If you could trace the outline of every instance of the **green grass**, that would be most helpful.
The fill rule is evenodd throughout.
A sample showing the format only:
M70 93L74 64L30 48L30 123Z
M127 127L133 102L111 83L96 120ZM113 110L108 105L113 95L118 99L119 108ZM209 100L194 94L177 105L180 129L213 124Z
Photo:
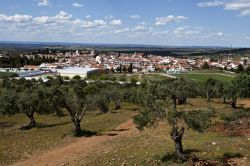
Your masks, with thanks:
M153 80L157 80L159 81L168 79L172 79L168 77L156 74L145 74L147 75L143 74L120 74L116 73L118 74L102 74L100 77L99 75L99 79L105 78L105 80L110 80L115 77L116 79L116 81L123 81L123 79L128 82L132 81L130 80L133 79L134 79L140 82L146 81L144 80L146 79Z
M143 75L142 79L143 77L144 81L146 79L160 81L168 79L172 79L171 78L166 76L155 74L146 74L148 75Z
M39 115L35 115L35 119L40 125L45 127L43 128L35 128L31 130L23 131L17 129L23 125L28 123L28 120L26 116L20 114L12 117L0 117L0 165L4 165L9 164L15 161L20 160L40 151L52 148L58 145L63 144L74 141L74 137L73 134L74 128L69 116L62 117ZM82 129L85 130L102 133L113 129L120 124L126 122L134 113L136 106L127 103L123 103L121 112L118 109L117 113L112 113L97 115L98 112L93 111L88 113L83 119L81 125Z
M222 75L217 73L194 73L196 74L192 73L188 73L184 74L177 75L179 76L183 76L196 81L201 82L205 82L207 79L212 78L220 80L225 82L229 82L233 80L235 78L231 76Z

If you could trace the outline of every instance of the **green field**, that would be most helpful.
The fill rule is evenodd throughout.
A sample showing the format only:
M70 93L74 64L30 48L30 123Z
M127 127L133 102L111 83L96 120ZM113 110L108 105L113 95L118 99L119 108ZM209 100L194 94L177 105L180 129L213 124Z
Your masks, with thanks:
M138 81L140 82L144 82L146 79L151 80L159 80L159 81L163 80L170 79L169 77L160 75L158 74L103 74L97 78L100 80L110 80L121 81L125 81L129 82L133 79Z
M233 80L235 78L232 76L220 73L184 73L186 74L181 74L177 76L183 76L190 79L200 82L205 82L207 79L212 78L220 80L225 82L229 82Z

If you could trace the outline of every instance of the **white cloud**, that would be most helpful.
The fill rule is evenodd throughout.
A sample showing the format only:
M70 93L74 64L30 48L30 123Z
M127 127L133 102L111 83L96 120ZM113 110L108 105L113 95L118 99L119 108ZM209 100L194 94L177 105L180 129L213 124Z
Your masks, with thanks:
M129 28L125 28L123 29L119 29L114 31L115 34L121 34L129 32L131 30Z
M250 9L246 10L244 10L240 12L240 15L243 16L250 16Z
M184 27L177 27L177 28L173 30L174 35L175 34L179 34L181 33L186 29Z
M243 16L250 16L250 0L222 0L224 1L220 0L217 0L215 1L201 2L197 4L200 7L207 7L220 6L224 6L222 7L226 10L230 10L239 11L240 15Z
M94 26L102 27L108 25L106 24L108 23L103 20L95 20L92 22L96 25Z
M0 14L0 22L9 22L24 23L29 21L32 20L32 16L28 15L24 15L16 14L12 16L8 16L4 14Z
M35 23L42 24L52 23L53 22L51 18L47 16L40 16L42 17L37 17L33 19Z
M51 6L51 4L49 0L39 0L37 6L46 6L44 7L48 6Z
M171 22L175 22L178 23L184 20L187 20L188 18L184 16L180 16L168 15L170 16L162 17L157 17L155 20L155 25L160 26L165 25Z
M151 36L153 36L159 38L160 37L164 37L169 34L169 31L161 31L159 32L151 32Z
M132 19L136 19L140 18L140 15L130 15L129 17Z
M144 22L139 23L142 25L146 25L148 23Z
M250 0L233 0L233 1L225 3L225 9L230 10L243 10L249 8L250 8Z
M106 19L112 19L113 17L113 15L109 15L104 17Z
M85 18L87 19L91 18L91 15L86 15Z
M110 21L110 24L116 26L123 24L122 23L122 21L120 20L114 20Z
M77 19L73 21L73 24L77 27L86 28L90 29L91 28L103 28L107 26L107 22L106 22L103 20L86 21L84 21L80 19Z
M178 37L197 37L197 35L199 35L201 33L200 30L195 29L197 28L193 28L186 26L181 26L183 27L178 27L173 30L173 34L177 36Z
M79 8L84 7L84 5L79 3L76 3L76 2L71 5L74 7L78 7Z
M223 32L219 32L215 34L218 36L223 36L225 34Z
M38 24L43 24L58 23L63 23L68 22L72 19L72 15L63 11L60 11L57 15L53 17L45 16L37 17L33 19L34 22Z
M218 32L216 33L211 33L201 36L201 38L213 38L218 39L219 36L219 38L224 37L231 37L227 34L222 33L224 32Z
M134 31L145 31L147 28L145 26L139 25L135 27L131 30Z
M246 36L245 39L250 40L250 36Z
M62 20L68 20L72 19L72 15L66 12L62 11L60 11L55 17L55 19Z
M224 4L224 2L222 1L215 0L215 1L201 2L197 3L197 6L202 7L207 7L220 6Z

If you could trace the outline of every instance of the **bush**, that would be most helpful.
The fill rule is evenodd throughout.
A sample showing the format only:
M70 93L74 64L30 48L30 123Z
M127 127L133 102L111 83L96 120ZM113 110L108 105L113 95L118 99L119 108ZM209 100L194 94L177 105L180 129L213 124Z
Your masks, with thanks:
M120 81L124 82L127 81L126 78L126 76L121 76L120 79Z
M99 77L99 80L104 80L102 81L106 80L109 80L109 77L104 75L103 75Z
M250 110L238 110L240 111L235 111L230 114L229 115L225 117L225 123L229 123L240 119L242 118L246 118L250 117Z
M117 77L110 77L110 79L108 80L114 81L118 80L115 78Z
M133 84L135 84L139 81L135 78L131 78L131 83Z
M75 80L80 80L82 78L78 75L76 75L72 78Z
M209 108L208 109L202 110L194 110L186 113L184 119L189 128L193 129L199 132L202 132L209 127L211 121L211 117L213 117L215 113L215 111L213 109Z

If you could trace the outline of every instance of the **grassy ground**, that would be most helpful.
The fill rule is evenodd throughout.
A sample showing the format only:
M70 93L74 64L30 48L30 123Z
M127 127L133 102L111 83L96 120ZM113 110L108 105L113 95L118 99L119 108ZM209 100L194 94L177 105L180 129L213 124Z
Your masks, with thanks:
M181 163L172 161L174 149L173 142L169 135L170 129L163 120L157 127L144 130L144 131L139 134L132 135L128 138L121 138L103 143L102 148L94 148L84 160L79 158L75 164L78 165L116 165L118 166L122 164L131 165L174 165L189 165L189 162ZM194 155L198 158L201 159L217 161L222 159L224 155L229 153L243 156L244 163L250 161L250 153L249 151L250 147L249 138L244 136L230 136L216 129L208 131L204 133L198 133L188 129L186 129L183 140L183 144L186 154L190 154ZM212 102L207 102L203 99L198 98L189 100L189 104L184 106L178 106L178 109L194 109L208 107L216 108L216 116L213 120L213 124L222 123L221 116L232 111L230 107L231 106L221 103L221 100L215 100Z
M108 80L112 80L114 77L116 81L125 81L129 82L133 79L138 80L136 81L142 82L146 80L144 79L155 80L160 80L171 79L169 78L168 77L156 74L146 74L148 75L142 74L104 74L100 76L99 75L99 79L102 79L103 77Z
M101 165L115 165L119 166L123 164L130 165L187 165L190 163L177 163L172 160L172 154L174 150L173 142L169 135L170 129L163 120L154 128L147 129L138 134L134 134L128 137L123 137L102 143L91 150L86 158L79 157L71 165L86 165L90 166ZM60 118L52 116L40 116L36 115L37 122L44 124L44 128L36 128L29 131L21 131L17 128L28 122L24 115L17 115L9 118L3 117L0 118L0 135L0 165L8 164L14 161L22 159L40 151L47 150L56 146L62 146L75 140L72 135L73 127L68 116ZM179 110L185 110L211 107L216 110L216 117L213 118L213 124L211 129L204 133L197 133L191 130L186 129L184 134L183 145L186 153L194 155L201 159L212 160L219 160L227 153L240 154L244 156L243 161L250 161L250 142L249 136L234 136L224 133L222 129L216 128L216 124L223 124L221 117L233 111L228 104L223 104L221 100L217 99L211 102L205 100L200 98L195 99L188 99L188 105L177 106ZM123 110L116 113L103 114L97 116L97 112L89 112L82 122L82 129L98 132L104 132L113 129L120 124L128 120L134 114L137 107L128 103L122 105ZM239 106L246 107L250 107L249 100L245 100L240 101Z
M13 162L27 157L37 152L49 149L55 146L60 145L74 141L73 131L74 129L69 116L62 117L39 115L35 115L36 120L39 124L40 127L31 130L25 131L18 130L19 127L25 124L27 124L28 120L26 116L22 115L16 115L12 117L0 117L0 165L8 164ZM96 116L98 112L89 112L83 120L81 124L82 129L93 132L103 132L114 129L118 125L127 121L134 113L136 106L129 104L125 103L122 105L124 110L120 111L117 111L117 113L109 113Z
M145 79L154 80L163 81L161 80L171 79L171 78L166 76L155 74L146 74L148 75L143 75L144 80Z
M188 73L184 74L180 74L179 76L183 76L188 78L191 79L192 79L199 82L205 82L207 79L212 78L227 82L229 82L233 80L234 78L235 77L220 74L216 73Z

